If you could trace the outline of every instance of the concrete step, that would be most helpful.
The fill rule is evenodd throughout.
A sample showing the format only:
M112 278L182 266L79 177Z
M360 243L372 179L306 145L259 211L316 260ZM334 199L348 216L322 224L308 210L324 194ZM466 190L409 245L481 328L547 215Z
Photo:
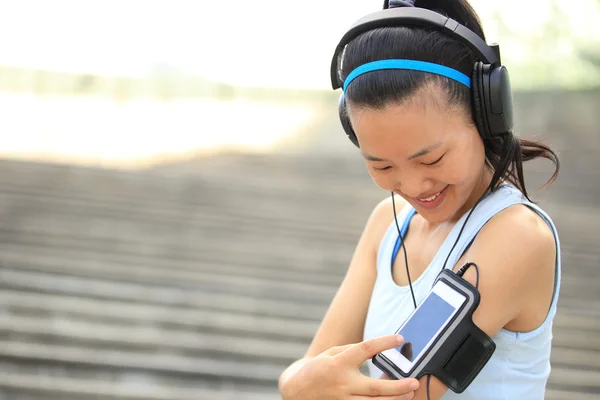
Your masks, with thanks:
M115 381L100 381L96 379L74 379L70 377L62 377L38 375L25 375L0 371L0 399L4 399L1 394L6 392L6 399L31 399L92 400L111 400L115 399L130 400L235 400L242 398L246 400L276 400L281 399L276 389L272 388L259 391L255 389L243 391L224 388L216 389L204 388L190 388L157 386L149 382L132 383Z
M227 257L218 258L214 254L202 255L197 258L187 257L161 257L151 258L144 255L133 257L128 254L120 254L83 251L75 249L63 249L55 247L41 247L19 244L3 244L0 258L4 266L19 269L27 269L51 272L71 272L99 271L102 278L101 268L107 268L104 277L111 277L111 271L124 278L128 276L142 281L185 280L195 280L204 274L218 274L224 279L231 277L285 281L290 283L307 284L326 287L339 285L347 268L344 263L312 259L309 255L294 258L274 265L256 265L256 257L251 264L243 259L244 254L239 254L239 258Z
M576 346L565 347L569 344L564 339L564 334L558 335L561 339L553 342L553 346L551 356L551 362L552 368L560 366L564 366L593 370L600 374L600 351L595 344L591 344L591 347L596 349L582 348L573 348ZM596 341L600 336L600 335L597 334L592 336ZM588 339L587 343L589 346L592 339Z
M93 322L99 324L117 324L125 328L139 326L143 327L175 329L188 332L211 332L216 333L241 332L248 337L258 337L267 340L274 338L286 338L301 343L309 342L318 328L319 320L302 320L245 313L241 312L182 308L162 305L133 303L108 299L84 298L52 294L18 291L7 289L0 291L0 318L25 316L45 320L68 320L73 319Z
M302 356L308 347L308 343L290 339L284 339L247 337L242 329L232 330L228 332L215 333L151 326L126 326L113 322L99 323L78 318L39 318L27 316L1 316L0 321L0 336L3 340L26 341L33 343L46 343L76 345L84 348L103 349L107 351L118 350L124 353L139 354L149 354L155 352L176 356L180 354L199 359L211 357L224 359L254 361L263 363L270 362L288 365Z
M578 388L577 392L591 392L600 393L600 370L586 369L569 366L556 366L552 368L551 376L548 381L548 387L551 388L554 386L559 387L569 386L574 388Z
M260 297L196 290L194 285L183 287L165 287L158 284L154 286L120 282L103 279L90 279L46 273L12 270L5 268L0 268L0 284L3 289L20 290L30 292L39 292L71 296L75 299L80 298L91 298L133 302L140 304L151 304L175 307L225 311L277 317L284 317L305 320L314 320L322 318L327 305L308 297L302 301L283 300L276 297L272 299L267 292Z
M236 380L276 387L278 377L287 366L283 363L276 363L270 360L264 362L204 357L192 357L186 354L172 354L160 352L150 353L142 353L124 352L120 349L99 349L68 344L58 343L49 344L0 339L0 357L11 359L29 360L29 362L46 361L63 364L64 368L71 368L75 375L78 366L102 366L106 368L126 369L143 371L155 374L180 374L188 376L194 376L200 380Z
M186 176L173 176L136 171L105 170L105 176L76 168L68 169L55 173L51 173L43 168L37 171L27 172L18 169L0 174L0 183L5 187L42 191L50 195L66 195L73 198L81 198L92 197L98 200L118 201L130 204L134 203L165 205L178 201L184 206L190 204L212 204L216 200L221 200L217 204L238 204L240 199L232 195L244 192L244 201L254 202L261 199L280 201L302 200L315 201L315 194L325 194L330 198L338 197L342 204L351 206L353 201L366 198L374 193L382 193L372 182L366 173L360 178L356 179L345 171L339 171L333 179L325 179L320 175L309 176L304 171L295 171L283 176L278 177L272 171L259 177L243 171L243 165L236 174L220 175L211 170L204 175ZM353 193L353 198L343 197L348 193ZM269 199L265 199L265 191L269 194Z
M589 331L576 331L570 328L561 328L555 327L553 330L553 346L560 346L568 348L595 351L600 351L600 333L592 333Z
M72 224L86 222L88 229L76 229L82 231L101 230L102 226L93 225L100 219L123 225L126 223L135 224L129 228L139 230L149 225L167 230L182 231L182 224L189 229L194 227L206 230L210 228L217 230L229 229L253 232L259 227L272 234L280 234L292 237L308 233L322 237L328 237L333 234L338 235L340 240L352 240L356 228L361 228L372 208L383 196L374 199L367 206L355 212L346 209L343 215L337 210L344 209L339 203L322 201L314 205L307 204L300 199L288 199L288 202L277 202L263 198L259 207L240 201L230 207L225 204L200 205L188 206L174 201L168 208L155 205L135 202L125 205L116 203L102 202L92 198L75 199L71 195L62 193L54 198L44 192L15 195L3 187L0 191L0 204L7 216L7 224L11 221L10 217L27 221L28 217L44 215L49 221L51 226L63 219ZM109 223L103 222L104 227L109 228ZM27 210L26 214L18 210Z
M283 300L302 300L310 297L315 301L328 302L332 299L336 289L336 283L327 284L318 282L296 282L290 279L285 279L281 273L274 277L252 277L250 273L245 276L240 273L229 275L224 271L217 268L197 272L187 271L178 271L174 269L153 269L139 265L107 264L103 267L101 262L67 262L59 264L59 258L50 258L51 264L42 265L25 263L9 264L4 269L8 271L25 271L57 274L76 277L105 280L125 283L130 282L135 284L156 287L159 281L162 288L179 288L183 287L200 291L207 291L223 293L234 293L240 295L275 298ZM244 271L244 266L239 266L240 271Z
M577 389L565 390L567 389L547 389L544 398L546 400L600 400L600 390L594 393L590 392L589 393L583 392L578 392Z
M83 182L94 180L101 187L112 185L116 190L132 186L138 193L140 189L152 189L169 188L179 179L188 179L216 184L226 181L235 181L258 188L266 186L288 190L303 190L313 188L317 185L351 183L370 180L363 163L358 160L329 154L325 157L312 157L306 154L296 155L287 154L281 158L276 154L260 155L262 165L256 164L259 159L231 154L221 156L220 160L203 157L197 165L192 168L150 168L145 170L107 169L92 167L75 166L66 164L9 160L0 161L0 176L18 177L20 181L31 182L41 187L50 186L53 181L76 186ZM162 185L157 181L165 181ZM267 176L268 180L260 179Z
M586 310L577 310L577 311L559 306L557 314L553 323L553 326L557 328L562 328L575 330L585 332L589 331L592 332L600 332L600 315L592 313L591 310L586 312Z
M190 236L185 240L191 244L176 244L177 234L160 243L159 239L144 245L143 238L156 235L141 232L136 241L119 240L118 226L115 226L114 239L89 237L83 232L71 231L68 235L47 233L41 234L29 231L0 230L0 242L7 253L15 254L37 252L47 254L53 259L60 258L76 258L92 261L101 261L108 264L145 265L153 265L180 268L199 269L193 265L203 261L212 261L216 264L233 264L245 269L259 270L261 266L276 274L304 275L303 280L320 280L322 274L324 281L335 280L344 275L353 253L355 244L332 243L331 239L318 242L310 245L292 240L256 236L249 240L239 240L233 232L228 241L214 237Z

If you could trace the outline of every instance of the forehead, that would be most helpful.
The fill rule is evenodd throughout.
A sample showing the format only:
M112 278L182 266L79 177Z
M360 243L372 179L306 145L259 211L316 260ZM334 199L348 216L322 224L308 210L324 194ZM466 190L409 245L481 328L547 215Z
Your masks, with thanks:
M417 102L406 102L399 104L390 104L380 109L362 107L357 109L349 106L348 113L353 127L361 146L361 150L365 153L381 158L404 155L408 156L423 149L444 141L448 138L448 132L452 127L453 123L449 110L443 110L437 106L431 106Z

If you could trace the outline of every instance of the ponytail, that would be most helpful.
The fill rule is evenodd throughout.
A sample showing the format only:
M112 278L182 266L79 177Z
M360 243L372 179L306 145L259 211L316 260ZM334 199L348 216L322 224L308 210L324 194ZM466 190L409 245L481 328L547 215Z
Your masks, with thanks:
M528 200L533 202L526 189L523 168L523 162L539 158L544 158L551 161L555 166L553 175L549 179L544 186L544 188L548 186L555 181L558 176L560 168L560 162L557 154L548 146L539 142L516 137L512 132L504 136L484 141L486 158L488 165L494 173L490 186L493 191L503 180L510 182L518 188Z

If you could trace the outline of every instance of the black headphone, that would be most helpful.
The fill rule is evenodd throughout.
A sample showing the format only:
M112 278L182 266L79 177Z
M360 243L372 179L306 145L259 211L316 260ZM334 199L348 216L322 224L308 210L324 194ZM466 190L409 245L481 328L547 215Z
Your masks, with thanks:
M385 0L384 9L370 14L358 20L351 27L344 35L337 46L331 64L331 82L334 90L343 86L339 67L345 46L352 40L364 32L383 27L406 26L415 26L433 28L448 35L465 45L476 54L478 59L475 63L471 76L471 88L473 116L477 129L484 140L503 135L512 131L514 124L512 93L507 69L501 64L499 47L497 44L489 45L479 36L456 21L431 10L414 7L411 1L403 1ZM359 148L359 144L346 111L344 93L339 98L338 109L340 120L344 130L353 144Z

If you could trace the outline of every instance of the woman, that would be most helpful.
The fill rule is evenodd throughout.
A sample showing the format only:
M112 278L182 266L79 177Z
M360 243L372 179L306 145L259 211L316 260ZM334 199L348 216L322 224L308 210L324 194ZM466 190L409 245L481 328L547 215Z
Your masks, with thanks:
M280 391L284 400L309 399L456 399L542 399L550 369L551 330L558 297L560 278L560 248L554 225L548 216L530 200L524 182L521 162L540 157L552 160L556 168L550 181L555 180L559 168L557 156L549 147L516 137L512 132L508 102L511 98L504 93L504 124L492 121L493 115L482 115L477 82L480 55L470 47L439 30L413 25L380 27L363 32L347 43L333 74L340 76L344 87L341 115L344 128L361 152L373 181L381 188L394 194L374 208L360 239L346 275L305 356L286 369L280 377ZM472 321L494 340L496 352L466 391L457 396L436 378L389 380L369 361L376 353L399 346L402 339L392 334L424 298L442 268L458 269L467 262L477 263L479 274L472 268L463 276L473 284L477 278L481 301ZM477 15L465 0L429 0L413 2L390 2L394 5L429 9L453 19L485 40ZM434 69L360 67L391 59L423 62ZM368 360L370 378L359 373L359 365ZM406 226L406 232L400 235L400 226Z

